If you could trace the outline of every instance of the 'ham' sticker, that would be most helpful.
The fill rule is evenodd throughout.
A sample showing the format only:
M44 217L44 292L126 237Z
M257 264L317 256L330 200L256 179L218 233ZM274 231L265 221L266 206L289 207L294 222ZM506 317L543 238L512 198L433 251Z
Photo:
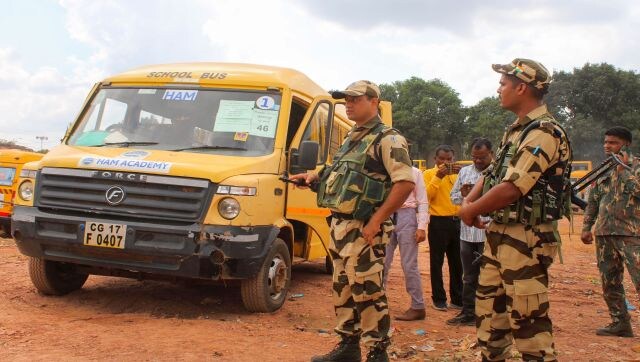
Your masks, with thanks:
M162 98L163 100L180 101L195 101L197 96L198 92L197 90L166 90Z

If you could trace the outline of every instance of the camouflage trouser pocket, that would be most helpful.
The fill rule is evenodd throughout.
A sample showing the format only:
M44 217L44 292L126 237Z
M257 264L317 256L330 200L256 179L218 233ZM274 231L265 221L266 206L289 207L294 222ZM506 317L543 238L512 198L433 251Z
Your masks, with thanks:
M535 279L529 279L525 280L514 280L513 289L513 295L512 310L519 313L512 315L518 315L522 318L530 317L534 314L538 316L544 314L542 309L546 310L548 307L548 299L547 288L539 281Z
M355 302L361 302L378 299L383 294L382 287L382 272L384 268L384 263L382 258L378 258L368 263L364 263L355 267L354 278L354 282L352 286L352 294Z

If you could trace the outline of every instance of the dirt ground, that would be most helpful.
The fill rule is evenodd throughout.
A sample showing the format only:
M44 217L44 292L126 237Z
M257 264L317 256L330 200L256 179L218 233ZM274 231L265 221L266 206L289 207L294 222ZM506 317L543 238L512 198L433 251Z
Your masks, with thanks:
M65 360L163 361L169 360L262 361L308 361L310 356L330 350L338 339L332 331L334 319L330 295L330 276L323 273L324 263L304 263L294 267L291 296L282 309L272 314L249 314L242 307L239 292L230 288L91 276L83 289L62 297L46 297L38 294L29 280L25 257L18 252L12 240L0 238L0 361ZM560 361L640 361L640 338L597 337L594 329L610 322L602 296L593 247L581 244L578 232L582 222L579 216L575 221L575 233L569 239L567 222L562 223L564 265L556 262L551 269L550 299L555 341ZM456 361L477 361L479 352L474 346L475 327L447 327L445 320L455 315L455 311L441 312L428 308L426 321L408 322L393 322L392 356L399 360ZM409 304L397 255L390 277L388 293L392 315L402 312ZM430 301L428 251L423 243L420 259L426 301ZM632 304L638 307L638 299L630 284L625 284ZM632 313L636 333L640 334L639 311Z

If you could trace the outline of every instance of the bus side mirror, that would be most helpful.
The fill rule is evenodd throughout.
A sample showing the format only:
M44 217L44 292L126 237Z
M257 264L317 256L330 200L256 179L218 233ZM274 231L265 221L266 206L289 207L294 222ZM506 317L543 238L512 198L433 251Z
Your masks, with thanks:
M306 170L312 170L316 168L318 161L319 147L319 143L314 141L303 141L300 146L299 153L298 151L297 166L300 168Z

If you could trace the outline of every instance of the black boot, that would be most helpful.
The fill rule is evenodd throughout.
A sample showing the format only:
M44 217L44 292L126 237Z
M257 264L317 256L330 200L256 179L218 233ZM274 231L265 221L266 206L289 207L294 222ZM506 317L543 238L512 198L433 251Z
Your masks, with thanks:
M389 341L383 341L376 343L376 345L370 349L366 357L366 362L389 362L389 358L387 352L387 346L389 345Z
M605 327L596 330L596 334L600 336L609 336L630 337L634 336L632 329L631 324L629 319L625 320L626 321L620 320L612 323Z
M311 362L361 362L361 352L359 343L360 339L359 336L352 336L350 337L343 337L341 341L335 346L333 350L326 354L321 356L316 356L312 357Z

